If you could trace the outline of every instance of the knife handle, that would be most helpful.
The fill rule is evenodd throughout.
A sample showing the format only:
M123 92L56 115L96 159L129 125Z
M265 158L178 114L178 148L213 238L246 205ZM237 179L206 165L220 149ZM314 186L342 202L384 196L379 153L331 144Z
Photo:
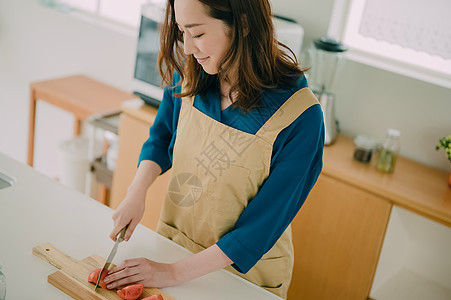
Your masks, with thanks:
M127 224L119 233L119 238L118 236L119 242L122 242L124 238L126 231L129 225Z

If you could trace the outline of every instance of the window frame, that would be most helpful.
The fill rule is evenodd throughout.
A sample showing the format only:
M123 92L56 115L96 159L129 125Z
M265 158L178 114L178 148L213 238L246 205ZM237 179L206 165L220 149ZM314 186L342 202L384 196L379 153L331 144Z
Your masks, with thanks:
M126 19L112 16L108 11L102 12L102 4L109 0L87 0L93 4L83 4L77 5L77 1L71 0L38 0L40 4L46 7L55 9L62 12L68 13L81 18L87 21L89 21L110 27L120 31L130 32L132 30L137 30L139 27L140 19L138 18L133 22L127 21ZM142 2L140 7L152 1L165 1L163 0L140 0L137 2ZM139 15L141 14L141 10L139 10Z
M328 32L328 36L341 41L349 48L345 55L347 59L353 61L399 74L447 88L451 88L451 60L449 60L403 48L400 46L388 44L387 42L371 40L370 38L366 38L366 42L373 43L382 43L385 50L400 53L404 53L410 57L414 57L413 61L419 60L424 64L416 64L404 59L395 57L396 55L371 52L363 47L356 46L353 41L349 42L349 35L358 32L359 18L361 15L356 17L352 14L356 14L356 4L363 6L366 0L335 0L329 25ZM432 67L428 67L428 62L430 66L439 66L444 63L449 67L449 72ZM369 44L368 48L373 47Z

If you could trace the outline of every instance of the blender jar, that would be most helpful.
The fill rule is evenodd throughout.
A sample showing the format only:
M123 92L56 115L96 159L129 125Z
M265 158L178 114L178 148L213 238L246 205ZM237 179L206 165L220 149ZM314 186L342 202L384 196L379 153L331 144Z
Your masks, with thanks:
M329 145L333 143L338 131L338 126L335 117L335 96L333 91L337 75L344 56L343 53L347 50L344 45L330 38L322 38L314 41L313 46L309 51L309 55L311 66L311 73L309 79L309 85L321 104L323 112L325 128L325 145Z
M309 51L309 55L312 67L311 76L309 79L309 83L313 91L318 94L325 93L333 93L336 79L338 73L344 57L344 52L348 50L343 44L333 39L327 37L323 37L313 42L313 46Z

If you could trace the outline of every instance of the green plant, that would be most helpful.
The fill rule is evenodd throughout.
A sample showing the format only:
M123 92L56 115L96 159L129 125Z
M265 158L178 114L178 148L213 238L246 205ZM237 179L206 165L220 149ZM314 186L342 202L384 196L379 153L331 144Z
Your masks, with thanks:
M442 147L444 148L448 159L449 160L451 161L451 135L446 136L448 137L444 137L439 140L439 145L436 146L436 150L438 150Z

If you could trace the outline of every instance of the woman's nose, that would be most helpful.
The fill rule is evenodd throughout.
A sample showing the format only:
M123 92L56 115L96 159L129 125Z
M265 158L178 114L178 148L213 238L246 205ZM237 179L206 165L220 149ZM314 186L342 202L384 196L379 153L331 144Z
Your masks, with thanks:
M184 52L186 55L190 55L193 54L194 51L193 50L194 47L192 38L187 34L185 32L184 37Z

